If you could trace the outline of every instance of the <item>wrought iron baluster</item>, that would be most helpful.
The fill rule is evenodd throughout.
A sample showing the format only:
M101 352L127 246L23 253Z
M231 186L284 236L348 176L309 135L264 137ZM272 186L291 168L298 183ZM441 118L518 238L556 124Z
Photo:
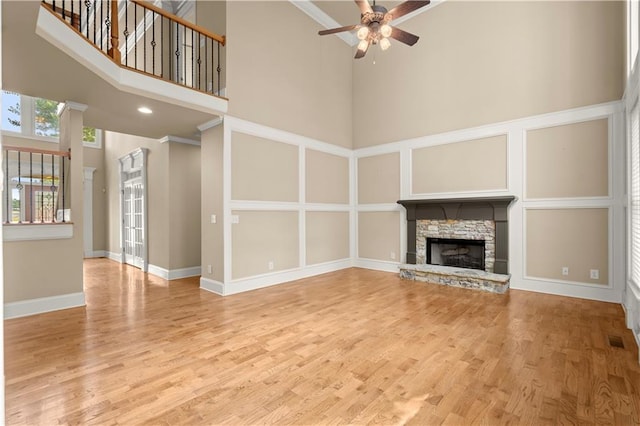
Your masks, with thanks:
M143 10L143 68L145 73L146 73L147 53L146 55L147 41L146 43L147 37L146 16L147 15L146 10Z
M129 34L128 27L128 5L125 5L125 28L123 34L125 38L125 66L129 67L128 66L128 38Z
M18 183L16 187L19 191L18 198L19 214L19 218L18 222L22 224L22 217L21 213L22 209L22 190L23 186L21 183L21 153L22 152L18 151Z
M6 212L5 223L10 223L11 212L9 209L9 201L11 197L9 190L9 167L8 154L8 150L5 150L5 192L6 208Z
M197 78L198 90L202 89L201 88L201 81L202 77L201 72L201 34L202 33L198 32L198 56L197 63L198 67L197 74Z
M155 49L156 45L155 36L155 21L156 15L155 11L152 11L152 39L151 43L152 49L152 67L153 75L156 75L155 68Z
M64 22L66 19L66 13L65 0L62 0L62 18ZM55 4L54 6L54 11L55 9Z
M178 84L180 81L180 75L179 71L180 61L179 59L180 55L179 36L179 27L177 21L176 23L176 49L175 53L176 57L176 78L175 80Z
M89 29L89 21L91 2L90 0L85 0L86 12L86 20L85 24L86 28L86 37L89 41L90 40Z
M134 68L138 70L138 64L137 66L138 61L137 52L137 40L138 42L137 31L138 24L137 17L138 5L134 3L134 41L133 39L134 47Z
M220 63L221 65L220 57L221 43L217 41L218 49L217 62L217 66L216 71L217 69L218 84L218 88L217 95L220 96L221 90L221 68Z
M205 87L204 91L207 92L208 90L208 44L209 36L205 37L205 74L204 81Z
M71 0L71 26L74 27L74 1L76 0Z
M102 26L103 20L103 2L104 1L100 0L99 4L100 6L100 49L104 51L104 41L103 24Z
M65 158L66 157L62 156L61 175L62 179L61 183L62 193L62 222L66 222L65 211L66 209L65 200Z
M44 153L41 153L41 191L40 202L41 206L40 215L40 222L44 222L44 160Z
M97 17L96 6L96 1L98 0L93 0L93 42L95 46L96 44L96 28L97 24L96 21Z
M29 196L30 214L30 218L29 222L33 224L33 209L34 205L33 200L33 163L32 152L30 152L29 155L30 170L29 177Z

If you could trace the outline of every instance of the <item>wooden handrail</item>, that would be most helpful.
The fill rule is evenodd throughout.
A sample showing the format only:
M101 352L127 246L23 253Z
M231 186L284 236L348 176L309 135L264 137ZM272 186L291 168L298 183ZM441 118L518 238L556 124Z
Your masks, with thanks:
M3 146L3 150L8 151L15 151L40 154L52 155L71 158L69 151L60 151L44 150L33 148L23 147L7 146Z
M217 41L224 46L226 42L226 37L214 33L207 30L179 17L168 12L156 6L145 1L139 0L129 0L133 3L150 10L163 16L170 20L178 23L192 30L210 38Z

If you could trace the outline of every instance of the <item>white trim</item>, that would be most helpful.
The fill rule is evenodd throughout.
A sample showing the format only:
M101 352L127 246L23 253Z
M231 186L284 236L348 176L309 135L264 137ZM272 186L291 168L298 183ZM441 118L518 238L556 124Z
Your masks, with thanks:
M172 103L179 106L217 115L226 112L228 105L228 100L207 94L156 78L149 78L147 75L118 66L105 55L87 42L70 27L44 8L39 8L36 29L37 34L119 90L128 93L147 97L158 101Z
M65 224L26 224L22 225L18 224L6 225L3 226L3 242L18 241L52 240L53 239L68 239L73 237L73 223L67 223Z
M93 251L93 175L97 168L91 167L84 167L83 172L83 240L84 257L88 258Z
M4 305L4 319L10 319L33 315L60 310L85 306L86 305L84 293L82 292L73 293L55 296L32 299L22 301L6 303Z
M600 118L604 118L621 111L624 106L620 100L606 103L548 113L480 126L398 141L358 149L353 152L356 158L366 157L398 152L404 148L411 149L421 148L451 143L462 142L505 134L511 131L529 130L538 128L551 127L583 121L588 121Z
M516 290L522 290L555 295L593 300L616 303L621 303L621 296L619 292L613 291L605 286L589 285L581 285L577 284L571 285L567 282L525 278L521 279L514 278L513 275L510 281L510 288Z
M88 109L88 105L67 100L62 103L58 105L58 115L61 116L65 111L66 110L84 112Z
M334 20L331 16L327 14L309 0L289 0L289 2L302 11L326 29L342 27L343 25ZM398 25L435 7L443 3L446 0L433 0L430 4L414 11L395 20L391 21L394 25ZM357 45L358 40L354 33L347 32L343 32L334 34L351 47ZM354 23L357 23L359 12L356 6L354 9Z
M149 263L148 268L148 273L159 277L166 280L172 280L196 276L201 276L201 268L200 266L184 268L169 270Z
M179 137L177 136L168 135L158 140L160 144L173 142L178 143L197 146L201 146L201 145L200 141L186 138Z
M627 289L625 299L622 304L625 312L626 326L631 329L638 345L640 348L640 290L633 284L631 280L627 280Z
M223 283L208 278L200 277L200 289L208 291L214 293L221 296L225 295L224 291L225 287Z
M223 275L223 282L227 283L231 280L232 274L232 215L231 200L232 188L231 184L232 172L232 155L231 148L233 119L230 124L225 116L226 122L223 131L223 204L223 262L224 266Z
M124 263L122 253L118 253L107 251L105 251L105 257L106 257L111 260L120 263Z
M227 115L225 118L225 130L238 132L292 145L301 146L305 148L348 158L352 157L352 150L307 137L299 135L286 131L269 127Z
M106 251L104 250L97 250L86 253L85 254L85 258L104 258L108 257L108 255Z
M209 129L216 127L224 122L224 118L221 116L219 116L209 121L197 126L197 129L201 132L203 132Z
M406 211L404 207L397 203L379 203L377 204L361 204L356 207L357 212L389 212L402 211Z
M384 261L373 259L359 258L354 261L354 267L386 272L390 272L399 273L400 262Z
M302 11L326 29L342 27L343 25L334 20L334 19L319 8L309 0L290 0L290 3ZM358 40L354 33L346 32L342 32L334 34L348 45L352 47L358 43ZM357 6L354 10L354 19L358 19Z
M352 267L352 263L351 259L344 259L325 263L312 265L302 268L298 268L259 275L247 278L237 279L230 282L224 285L223 295L229 295L289 282L313 276L336 271Z

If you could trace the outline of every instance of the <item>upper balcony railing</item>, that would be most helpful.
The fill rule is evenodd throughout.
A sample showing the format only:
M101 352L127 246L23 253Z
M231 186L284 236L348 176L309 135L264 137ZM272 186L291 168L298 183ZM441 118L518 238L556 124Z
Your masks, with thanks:
M206 30L147 2L135 0L42 0L42 6L51 11L119 65L134 70L216 96L223 96L225 84L223 76L222 64L224 60L225 37Z
M3 146L4 197L3 202L4 224L40 224L63 223L68 221L68 212L69 198L67 193L69 181L70 152L53 151L19 147Z

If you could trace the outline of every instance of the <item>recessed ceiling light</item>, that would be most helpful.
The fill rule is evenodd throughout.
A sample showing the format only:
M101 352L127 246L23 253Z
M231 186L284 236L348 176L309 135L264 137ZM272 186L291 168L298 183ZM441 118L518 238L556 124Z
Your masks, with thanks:
M151 114L153 112L150 108L146 107L142 106L144 107L139 107L138 110L140 113L147 114Z

